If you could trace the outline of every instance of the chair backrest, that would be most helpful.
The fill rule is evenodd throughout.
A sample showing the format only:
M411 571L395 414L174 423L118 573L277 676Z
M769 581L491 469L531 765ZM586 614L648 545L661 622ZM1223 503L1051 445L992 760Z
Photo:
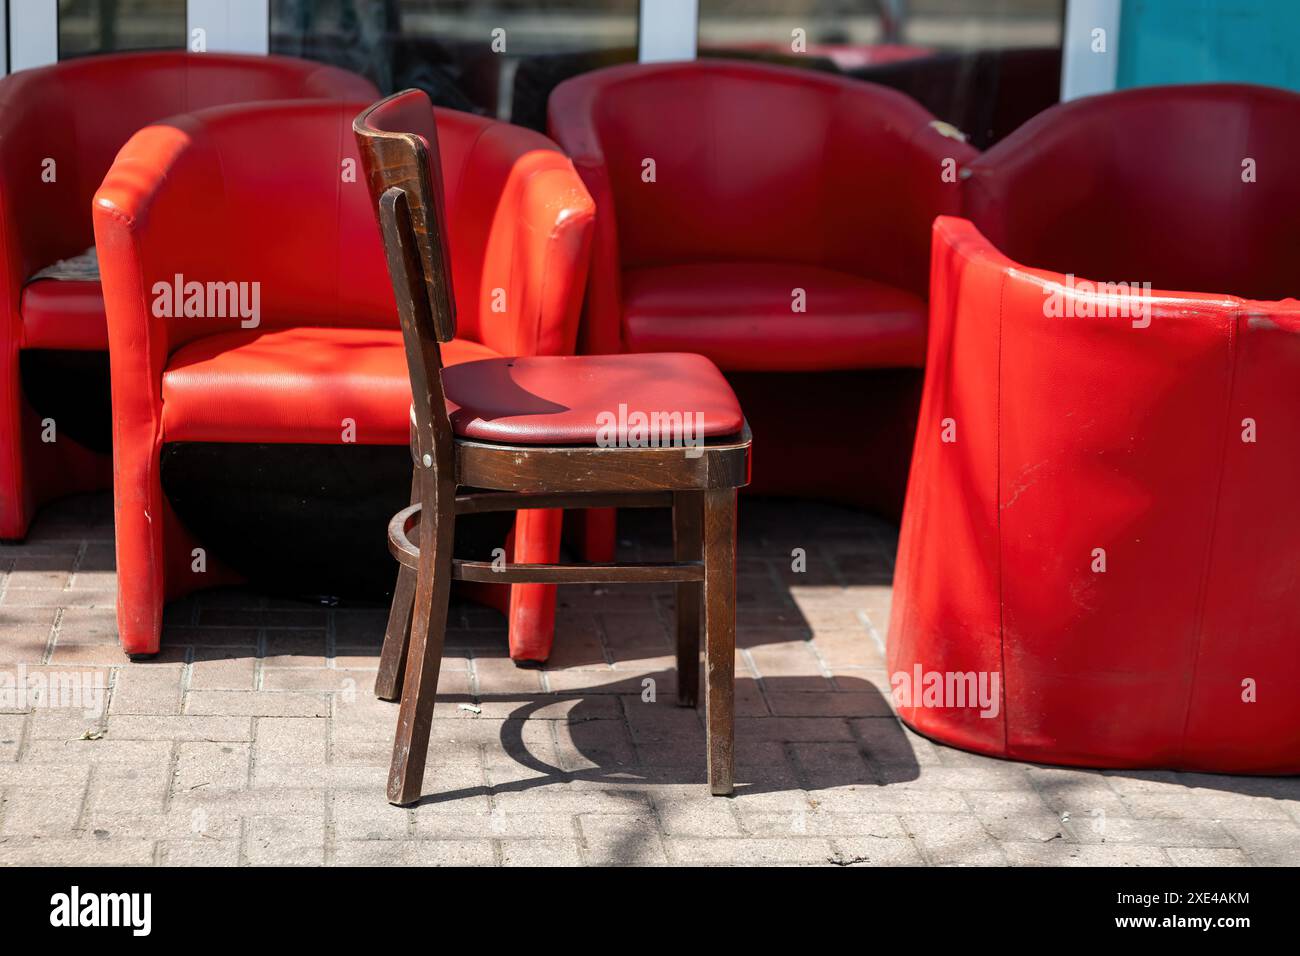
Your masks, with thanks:
M619 262L624 269L739 260L796 262L860 274L923 293L928 277L924 264L934 214L957 212L955 193L937 168L945 156L965 163L971 148L945 137L932 126L934 119L923 107L896 90L816 71L734 61L705 59L681 63L629 64L585 73L557 85L549 101L550 132L581 168L599 168L609 187Z
M215 106L277 100L331 99L370 102L379 92L365 77L319 63L279 56L161 51L84 57L13 74L0 80L0 163L24 169L52 159L57 179L8 204L10 214L21 215L25 241L31 244L29 271L85 249L93 240L89 210L91 200L120 149L135 132L166 117Z
M1293 297L1300 293L1300 178L1294 175L1294 158L1300 150L1300 95L1286 90L1238 84L1191 85L1140 88L1078 99L1046 110L971 163L964 191L965 213L1000 251L1023 264L1097 281L1151 282L1156 289L1223 293L1264 300Z
M353 129L377 214L402 329L413 396L418 450L434 456L440 466L450 461L443 455L451 449L452 434L442 388L440 343L449 341L455 336L455 310L437 132L431 102L424 92L412 89L392 95L366 109L354 120Z

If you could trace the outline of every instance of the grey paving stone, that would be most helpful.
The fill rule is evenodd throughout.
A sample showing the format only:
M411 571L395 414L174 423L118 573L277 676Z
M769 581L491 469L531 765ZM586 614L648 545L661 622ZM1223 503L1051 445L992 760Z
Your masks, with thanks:
M736 795L718 800L704 791L704 711L676 708L673 590L579 587L560 590L556 652L545 670L519 669L509 660L502 614L457 600L453 605L420 803L409 809L390 807L384 796L398 707L371 696L387 609L321 607L236 589L203 592L167 606L162 651L151 663L129 663L116 644L111 499L99 494L46 508L27 544L0 546L0 667L63 681L101 680L108 712L91 712L68 696L20 702L0 714L0 864L243 865L977 865L1108 866L1297 865L1300 861L1300 778L1246 778L1166 772L1102 772L1004 762L938 745L906 729L893 713L882 650L892 598L889 584L897 531L865 514L810 504L748 502L742 528L738 607ZM662 560L672 552L666 528L630 514L623 523L623 553L637 560ZM785 556L796 545L809 548L809 572L791 573Z

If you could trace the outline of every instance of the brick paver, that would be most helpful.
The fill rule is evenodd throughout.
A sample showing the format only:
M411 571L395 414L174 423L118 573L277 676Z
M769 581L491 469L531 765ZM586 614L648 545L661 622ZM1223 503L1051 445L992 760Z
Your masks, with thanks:
M674 706L671 588L561 590L556 653L546 670L516 669L508 659L502 616L476 605L454 604L422 804L403 811L385 803L384 788L396 707L371 695L386 608L317 606L232 590L201 594L169 607L163 651L153 663L129 663L115 644L110 503L100 494L46 508L27 543L0 547L0 680L29 675L86 688L86 699L6 700L0 708L0 863L495 865L568 864L1055 865L1300 865L1300 781L1166 773L1106 773L1031 766L979 757L932 743L906 730L892 714L883 651L896 532L889 525L862 513L809 503L742 500L737 663L737 795L717 800L704 793L702 714ZM658 515L627 515L620 546L628 557L661 560L671 551L668 528ZM791 549L806 549L807 571L791 571Z

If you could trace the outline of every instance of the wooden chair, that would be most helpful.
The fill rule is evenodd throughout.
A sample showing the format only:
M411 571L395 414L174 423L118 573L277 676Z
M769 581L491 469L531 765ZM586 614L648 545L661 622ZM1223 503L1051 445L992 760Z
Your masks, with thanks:
M389 527L390 549L401 565L375 689L380 698L402 700L387 791L390 802L406 806L420 796L443 646L450 582L676 583L679 704L696 706L701 623L705 634L708 780L712 794L725 795L733 790L736 491L749 481L750 436L734 396L718 369L701 356L685 354L570 356L487 359L443 369L439 347L455 334L455 304L442 198L442 179L431 107L425 94L412 90L381 100L356 118L354 129L375 201L404 338L413 395L411 450L415 466L410 506L394 516ZM673 509L674 562L621 564L494 565L452 557L456 516L519 508L665 507ZM599 419L621 408L647 413L694 412L697 441L688 448L601 440Z

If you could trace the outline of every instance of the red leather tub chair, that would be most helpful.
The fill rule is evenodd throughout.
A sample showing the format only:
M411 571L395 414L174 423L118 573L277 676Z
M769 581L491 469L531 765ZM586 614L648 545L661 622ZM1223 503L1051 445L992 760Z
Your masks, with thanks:
M1188 86L1123 92L1055 106L973 163L967 184L970 219L943 218L935 226L927 375L898 556L887 654L903 721L930 737L985 754L1068 765L1245 773L1300 773L1300 511L1294 504L1300 477L1300 226L1300 95L1246 86ZM993 708L960 699L961 676L998 675ZM933 675L952 684L951 696L923 695ZM1138 295L1092 283L1149 283Z
M94 200L95 235L103 266L112 363L119 628L123 648L138 655L158 650L164 601L204 584L190 569L190 544L164 497L159 480L160 449L170 441L338 444L350 419L357 444L407 445L411 396L393 295L350 123L365 105L321 102L218 109L177 117L136 133L119 154ZM463 113L437 110L460 336L442 350L447 364L505 354L572 354L589 252L593 205L569 161L541 134ZM200 283L260 281L261 315L257 328L242 328L240 318L160 318L155 283L174 284L176 274ZM554 587L520 584L510 596L511 651L516 660L545 660L553 630ZM521 512L515 527L515 562L554 562L559 548L559 512Z
M549 100L550 133L571 156L598 205L597 228L580 348L586 352L687 351L705 354L727 373L764 448L755 471L754 490L842 497L888 509L900 505L919 387L915 371L879 383L859 370L919 369L925 357L929 229L936 215L958 212L958 170L976 155L968 145L943 133L930 114L903 94L879 86L803 70L726 60L657 65L627 65L592 71L559 84ZM879 442L892 432L898 452L892 463ZM807 469L809 461L835 462L835 468Z
M95 56L17 73L0 80L0 222L3 268L0 272L0 527L0 539L24 538L36 507L57 496L107 486L111 479L107 434L109 396L103 381L108 343L100 285L92 266L85 279L34 278L39 271L85 252L93 243L89 203L118 150L137 129L159 118L201 107L256 100L316 98L368 99L378 95L370 81L344 70L286 57L160 52ZM28 378L23 382L19 358L25 353ZM41 422L54 418L53 435Z

